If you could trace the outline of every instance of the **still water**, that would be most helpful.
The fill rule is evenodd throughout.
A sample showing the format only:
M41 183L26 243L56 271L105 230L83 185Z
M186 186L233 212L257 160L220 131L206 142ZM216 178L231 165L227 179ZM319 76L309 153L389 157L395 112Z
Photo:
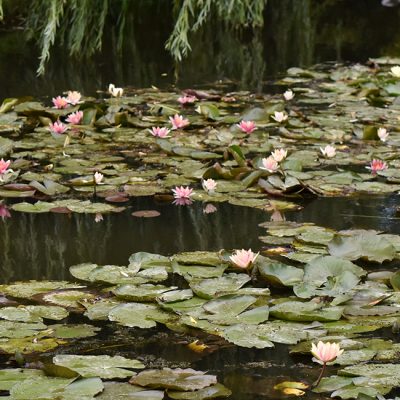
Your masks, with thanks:
M308 66L325 61L366 62L369 58L385 55L398 56L400 7L384 7L380 0L334 1L330 0L268 0L264 15L264 28L255 32L233 31L212 20L190 38L193 50L183 64L176 66L164 46L173 28L174 20L170 1L147 1L128 1L126 29L122 53L117 51L116 29L111 20L105 30L102 51L89 59L71 59L63 46L53 48L51 60L43 77L36 77L39 52L33 42L27 42L23 31L7 24L0 26L0 102L3 98L29 95L38 96L55 96L66 90L79 90L86 95L94 95L97 90L104 90L111 81L118 86L148 87L154 85L164 88L177 83L178 88L208 86L220 80L232 88L256 91L265 90L268 81L277 77L289 67Z
M1 284L16 280L37 279L66 279L71 278L68 271L69 266L80 263L89 262L100 264L127 265L128 258L132 253L140 251L169 255L184 251L252 248L258 251L263 247L258 238L266 232L257 225L270 219L271 214L263 211L246 207L233 206L226 203L216 204L217 212L210 214L203 213L204 205L196 202L191 206L178 206L153 203L152 199L137 199L124 213L104 215L104 220L96 223L94 215L76 214L35 214L11 212L11 217L0 221ZM287 221L310 222L337 230L355 228L383 230L388 233L400 234L400 218L397 214L398 196L391 197L345 198L318 198L302 202L304 207L302 211L286 213L285 217ZM159 211L161 216L154 218L137 218L130 215L133 211L150 209Z

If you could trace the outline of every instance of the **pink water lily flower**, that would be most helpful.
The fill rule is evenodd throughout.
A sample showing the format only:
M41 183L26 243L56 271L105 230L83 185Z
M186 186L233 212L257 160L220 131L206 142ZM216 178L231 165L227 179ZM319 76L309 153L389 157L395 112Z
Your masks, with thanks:
M52 99L54 106L53 108L60 109L64 109L64 108L68 107L69 104L67 98L59 96L56 96L58 97Z
M182 117L184 116L176 114L172 117L169 117L169 119L172 125L172 129L174 130L186 127L188 124L189 126L189 120Z
M373 159L370 164L370 165L365 168L370 169L372 174L376 174L377 171L382 171L387 169L388 167L387 163L381 160L377 159Z
M7 160L6 162L3 158L0 161L0 175L2 175L8 172L8 167L10 166L11 160Z
M268 158L264 158L261 160L262 164L262 167L259 168L262 169L266 170L271 173L272 173L276 172L279 168L279 164L278 163L273 157L274 156L269 156Z
M217 186L217 182L214 180L210 178L202 181L202 186L205 191L211 194L212 193L214 193Z
M57 137L57 135L61 135L63 134L69 129L68 126L59 121L55 121L57 122L51 123L49 125L48 130Z
M81 111L76 111L76 112L69 114L67 118L66 119L67 122L75 125L81 124L80 123L83 117L83 112Z
M332 343L328 342L325 343L320 340L316 346L313 342L312 344L311 353L315 356L315 361L321 364L325 364L333 361L342 354L344 350L340 349L340 345L336 343Z
M249 134L253 132L256 128L256 125L254 121L250 121L242 120L239 124L235 125L240 128L241 131L247 134Z
M178 102L183 105L190 104L192 104L198 100L196 96L187 95L183 95L178 98Z
M271 153L271 157L278 163L284 160L287 156L287 150L280 148L282 149L276 149Z
M68 91L68 94L66 99L68 103L72 105L76 105L82 103L80 100L82 96L81 97L81 93L77 91Z
M176 186L172 191L175 199L180 199L184 198L189 199L193 194L193 189L187 186L186 187L180 186L181 187Z
M247 250L241 249L243 250L235 250L235 253L229 257L233 264L238 267L246 269L250 267L255 261L259 254L260 253L253 253L251 249Z
M148 130L152 135L156 137L165 138L169 137L170 129L169 129L165 127L152 127L152 128Z

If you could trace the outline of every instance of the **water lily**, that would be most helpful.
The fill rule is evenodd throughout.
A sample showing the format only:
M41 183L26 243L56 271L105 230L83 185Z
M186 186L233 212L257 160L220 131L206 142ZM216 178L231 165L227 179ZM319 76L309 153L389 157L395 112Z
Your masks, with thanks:
M54 106L53 108L62 109L67 108L69 104L67 98L59 96L56 96L58 97L52 99Z
M209 203L203 208L203 214L209 214L213 213L217 211L217 206L216 208L213 204Z
M152 127L152 128L148 130L153 136L163 138L167 138L170 132L170 129L163 127Z
M190 198L193 194L193 189L187 186L186 187L180 186L181 187L176 186L172 191L175 199L184 199L182 198L190 199Z
M376 172L386 170L388 167L387 163L381 160L377 159L373 159L370 164L370 165L365 168L370 169L372 174L376 174Z
M81 124L80 123L83 117L83 112L81 111L77 111L68 115L68 116L66 119L67 122L75 125Z
M9 167L11 163L11 160L7 160L6 162L3 158L0 161L0 175L6 174L9 170Z
M279 168L279 164L278 163L274 158L273 156L269 156L268 158L264 158L260 161L262 162L262 167L259 168L262 169L266 170L271 173L272 173L276 172Z
M210 178L202 181L202 186L204 190L210 194L215 192L215 190L217 186L217 182L214 180Z
M385 142L387 139L389 135L389 133L386 129L381 127L377 130L377 134L379 138L382 142Z
M235 250L235 253L229 257L232 262L236 266L240 268L246 269L250 267L255 261L259 254L260 253L253 253L251 249L247 250L241 249L243 250Z
M124 92L125 91L121 88L115 87L115 85L113 84L109 84L108 91L113 97L122 97Z
M320 150L324 157L329 158L333 158L336 154L336 148L334 146L328 145L323 148L320 148Z
M399 78L400 78L400 66L396 65L398 66L393 66L390 71L391 71L391 73L394 77Z
M61 122L59 121L57 121L53 123L50 123L48 128L47 129L51 132L52 136L56 138L57 139L69 129L69 127Z
M323 365L321 372L317 380L313 386L317 386L320 382L326 367L326 364L333 361L342 354L344 350L340 349L340 345L336 343L332 343L328 342L325 343L321 341L316 345L312 342L311 352L314 356L313 361Z
M247 134L249 134L253 132L256 128L256 125L254 121L249 121L243 120L237 125L241 130L241 131Z
M186 127L188 124L189 126L189 120L182 117L184 116L176 114L172 117L169 117L169 119L172 125L172 129L174 130Z
M66 99L68 103L72 105L76 105L82 103L80 100L82 96L81 97L81 93L77 91L68 91L68 94Z
M284 112L275 111L274 115L273 115L270 117L276 121L276 122L281 123L287 120L288 119L288 115Z
M287 156L287 150L280 148L282 149L275 149L271 154L272 158L278 163L285 159Z
M289 101L293 99L295 95L292 90L288 89L290 90L286 90L283 94L284 99L287 101Z
M190 104L192 104L198 100L196 96L186 95L182 96L181 95L178 99L178 102L183 105Z
M96 171L93 176L94 183L97 185L101 183L104 177L104 175L99 172Z

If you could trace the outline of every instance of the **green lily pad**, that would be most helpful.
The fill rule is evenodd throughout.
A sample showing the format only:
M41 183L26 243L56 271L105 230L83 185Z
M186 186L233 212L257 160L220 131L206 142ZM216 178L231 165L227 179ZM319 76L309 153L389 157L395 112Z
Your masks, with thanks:
M336 235L328 245L329 251L331 255L344 258L350 260L355 260L361 258L381 263L385 261L392 261L396 256L396 251L393 245L386 239L373 232L366 231L364 232L359 232L355 235L350 236Z
M156 326L156 322L166 323L171 319L171 315L161 310L156 306L151 304L133 303L129 303L127 304L122 304L111 309L109 313L109 320L117 322L125 326L144 328L150 328Z
M125 378L133 375L133 372L129 369L143 369L144 365L139 361L125 358L126 357L117 356L111 357L106 355L94 356L72 355L56 355L53 359L54 364L67 368L77 373L83 377L89 378L92 377L99 377L104 379Z
M177 391L168 390L168 397L172 399L179 400L205 400L209 399L222 398L231 396L232 391L225 387L224 385L218 383L209 387L191 392L187 392Z
M95 399L104 400L160 400L164 399L164 391L156 390L146 390L145 388L127 383L113 382L104 382L104 391Z
M164 368L160 370L148 370L141 372L130 380L130 383L146 387L170 389L184 391L192 391L202 389L208 387L217 383L216 377L212 375L208 375L204 372L198 371L191 369L176 369Z

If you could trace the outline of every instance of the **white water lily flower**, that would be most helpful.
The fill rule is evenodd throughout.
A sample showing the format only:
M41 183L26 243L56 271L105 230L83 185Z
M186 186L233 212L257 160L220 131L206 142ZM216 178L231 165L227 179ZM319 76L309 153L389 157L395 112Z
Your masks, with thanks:
M391 69L391 73L394 77L399 78L400 78L400 66L396 65L398 66L393 66Z

